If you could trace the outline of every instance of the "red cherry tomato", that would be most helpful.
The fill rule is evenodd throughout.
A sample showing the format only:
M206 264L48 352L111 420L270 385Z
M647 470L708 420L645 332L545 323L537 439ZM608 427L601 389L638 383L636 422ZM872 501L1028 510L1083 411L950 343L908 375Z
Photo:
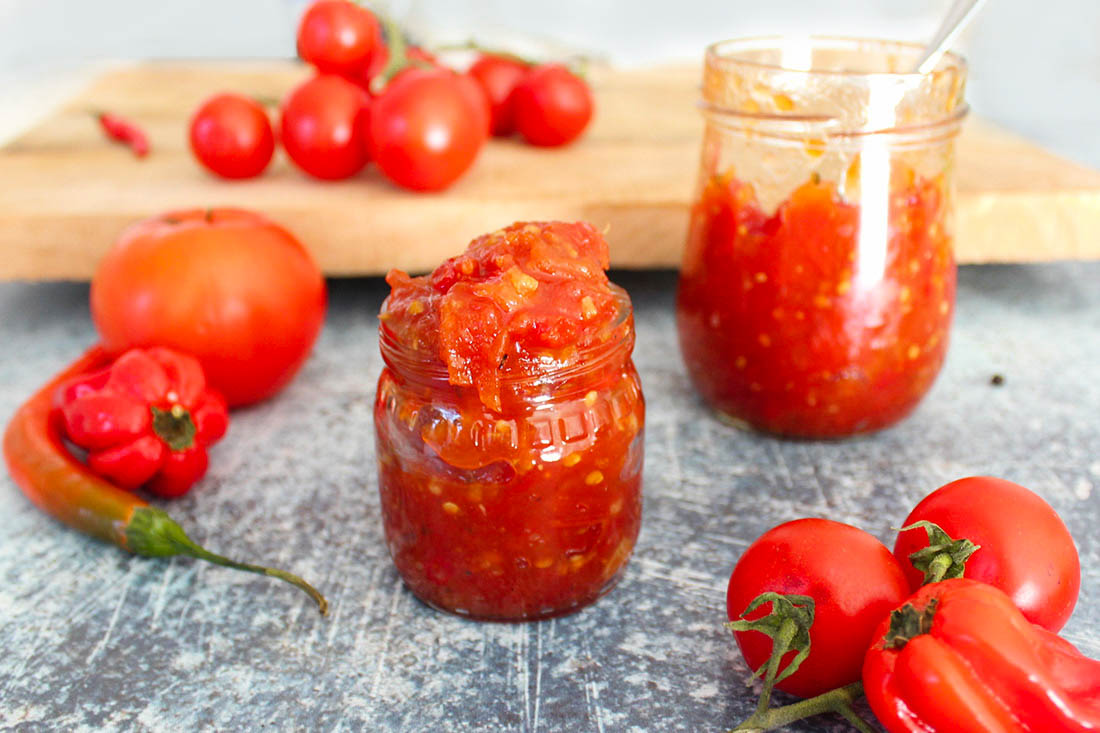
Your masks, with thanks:
M232 209L173 212L140 222L126 230L101 261L91 285L91 313L106 349L117 354L134 347L163 346L193 354L200 362L211 385L222 393L231 407L269 398L287 384L305 361L320 330L326 307L326 286L320 271L305 248L289 232L258 214Z
M374 102L369 120L370 153L385 176L399 185L412 190L440 190L450 185L470 167L489 135L489 112L487 100L477 83L470 78L447 69L421 69L411 68L397 75Z
M299 56L322 72L353 75L363 72L370 63L381 36L380 27L376 18L368 9L348 0L319 0L310 5L300 21L297 37L297 47Z
M528 72L529 66L520 60L489 54L482 54L470 68L467 73L479 83L489 101L491 112L491 133L497 136L506 136L512 134L515 130L513 107L511 95L519 82Z
M535 67L528 72L514 89L512 103L516 129L529 143L539 146L560 146L575 140L586 128L593 114L593 99L587 83L560 64L549 64Z
M1067 527L1051 506L1035 493L1015 483L993 477L968 477L951 482L928 495L910 512L902 527L922 520L934 523L954 539L968 539L981 547L966 561L964 577L992 585L1009 595L1028 620L1053 632L1058 632L1069 618L1076 604L1080 587L1080 565L1078 553ZM910 554L928 546L927 531L919 528L899 533L894 552L915 591L925 579L909 560Z
M767 591L810 596L815 600L815 618L810 633L810 653L796 672L776 686L780 689L807 698L860 679L863 659L877 624L909 595L909 586L900 566L883 543L861 529L834 521L814 518L791 521L767 531L742 554L731 576L727 593L727 610L730 620L738 619L754 598ZM748 666L755 670L769 659L773 641L759 631L734 632ZM746 618L755 619L770 612L772 603L766 603ZM784 665L796 654L792 650L783 660Z
M369 159L367 143L364 136L365 120L369 113L370 98L362 88L340 76L323 74L308 80L291 92L283 104L281 124L281 141L289 156L299 168L316 178L334 180L350 177L363 168Z
M213 96L202 103L191 120L189 138L192 151L199 162L216 175L230 179L242 179L257 176L265 169L272 157L275 145L274 134L267 113L261 105L253 100L237 94L225 93Z

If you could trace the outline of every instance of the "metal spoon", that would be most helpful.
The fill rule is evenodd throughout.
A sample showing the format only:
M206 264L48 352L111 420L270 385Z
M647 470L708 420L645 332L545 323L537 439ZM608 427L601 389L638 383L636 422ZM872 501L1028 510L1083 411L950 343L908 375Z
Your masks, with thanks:
M985 4L986 0L955 0L936 33L926 47L914 68L914 72L923 74L931 72L936 66L943 54L947 51L967 25L977 14L981 7Z

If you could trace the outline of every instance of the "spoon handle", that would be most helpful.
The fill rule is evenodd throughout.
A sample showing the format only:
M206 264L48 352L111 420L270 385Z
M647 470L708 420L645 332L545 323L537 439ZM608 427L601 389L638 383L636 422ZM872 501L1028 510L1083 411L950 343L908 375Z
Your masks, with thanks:
M987 0L955 0L936 33L928 44L914 68L915 72L924 74L933 70L942 56L954 42L960 33L973 18Z

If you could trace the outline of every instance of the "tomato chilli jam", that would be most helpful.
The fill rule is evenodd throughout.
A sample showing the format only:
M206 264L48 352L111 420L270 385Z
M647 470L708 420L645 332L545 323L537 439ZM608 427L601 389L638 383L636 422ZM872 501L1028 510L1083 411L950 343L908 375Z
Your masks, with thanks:
M953 239L953 141L966 110L961 98L965 66L951 55L930 75L906 72L919 49L897 43L818 38L803 46L784 45L784 39L752 39L719 43L708 50L703 89L706 126L698 193L693 205L678 294L677 319L681 348L690 378L706 401L728 422L769 433L798 438L833 439L885 428L909 414L931 387L944 361L955 298Z
M476 618L503 620L539 619L571 612L599 598L620 579L640 527L644 405L639 380L631 359L634 340L632 308L627 293L607 280L608 252L604 238L587 223L517 223L472 241L465 253L444 262L432 274L417 278L395 270L386 278L392 289L380 313L380 347L385 363L377 388L375 419L381 503L386 540L399 573L416 596L433 607Z

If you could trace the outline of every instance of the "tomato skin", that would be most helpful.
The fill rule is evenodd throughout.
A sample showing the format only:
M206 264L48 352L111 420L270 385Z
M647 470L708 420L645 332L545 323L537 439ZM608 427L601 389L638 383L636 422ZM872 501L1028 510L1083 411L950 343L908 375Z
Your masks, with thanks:
M878 623L909 595L909 587L902 569L885 546L869 533L850 525L824 519L810 518L791 521L773 528L756 540L741 556L731 576L727 592L727 612L730 620L736 620L755 597L767 591L810 596L815 600L815 619L810 632L811 652L795 673L778 684L777 688L802 697L810 697L860 679L864 656ZM772 649L772 640L759 631L735 632L736 640L749 667L756 670L767 661ZM772 605L768 602L747 618L754 619L769 613ZM793 650L784 659L784 663L794 656Z
M491 117L491 131L494 136L506 136L515 132L514 109L512 94L519 82L527 73L530 67L521 61L491 54L482 54L469 69L467 73L478 82L490 103Z
M264 107L252 99L237 94L224 93L215 95L204 101L196 111L190 123L189 138L192 151L198 161L212 173L227 179L244 179L258 176L267 167L274 153L275 141L272 127Z
M394 77L373 104L368 124L371 155L385 176L396 184L412 190L433 191L446 188L461 176L473 163L489 135L489 106L484 94L472 78L441 68L428 69L410 68Z
M1057 633L1068 620L1076 604L1080 588L1080 563L1077 550L1067 527L1051 506L1037 494L1015 483L992 477L968 477L951 482L928 495L912 511L901 526L924 520L935 523L954 539L968 539L981 547L966 562L964 577L986 583L1006 592L1029 621ZM927 534L922 528L899 533L893 550L914 591L923 583L923 576L908 559L910 555L928 545Z
M380 24L370 11L356 3L345 0L319 0L310 5L302 17L297 34L297 47L299 56L322 72L353 75L364 71L370 63L381 37Z
M175 211L131 225L101 261L91 284L91 314L106 349L117 354L134 347L164 346L192 354L200 361L211 385L222 393L230 407L257 402L275 394L291 380L308 356L323 323L327 297L323 276L307 250L286 230L256 213L233 209Z
M300 169L310 175L323 180L337 180L351 177L365 166L369 158L367 145L364 134L371 98L361 87L337 75L322 74L308 80L292 91L284 102L281 121L281 141L289 156Z
M526 141L537 146L553 147L567 144L579 137L587 127L593 115L594 105L591 92L585 81L560 64L547 64L532 68L517 85L512 95L512 104L516 128Z

